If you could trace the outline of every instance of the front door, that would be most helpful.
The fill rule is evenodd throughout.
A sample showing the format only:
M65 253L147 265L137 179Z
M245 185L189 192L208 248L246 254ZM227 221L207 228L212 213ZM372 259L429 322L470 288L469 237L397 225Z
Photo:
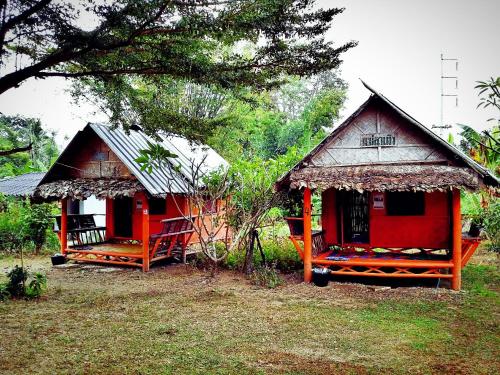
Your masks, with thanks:
M132 238L132 225L133 203L133 198L127 197L117 198L113 199L114 211L114 229L116 237Z
M343 212L344 242L351 243L369 243L369 203L368 192L359 193L358 191L348 191L343 194L342 204Z

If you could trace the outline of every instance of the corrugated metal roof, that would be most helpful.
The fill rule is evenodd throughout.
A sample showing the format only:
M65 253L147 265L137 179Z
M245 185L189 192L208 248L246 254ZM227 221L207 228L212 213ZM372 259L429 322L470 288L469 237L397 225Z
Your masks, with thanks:
M192 179L193 166L197 166L203 162L201 168L202 172L208 172L229 164L216 152L206 145L198 145L191 143L183 137L159 135L160 140L153 139L140 130L130 130L129 135L121 128L112 129L109 125L91 123L89 125L136 177L151 195L158 196L168 193L189 193L189 183ZM140 154L140 149L148 149L148 141L154 144L159 143L166 149L178 157L169 159L173 167L179 167L178 172L172 168L155 169L150 173L141 170L139 164L134 161Z
M12 177L5 178L0 181L0 193L7 195L17 196L24 197L33 195L34 190L45 175L45 172L34 172Z

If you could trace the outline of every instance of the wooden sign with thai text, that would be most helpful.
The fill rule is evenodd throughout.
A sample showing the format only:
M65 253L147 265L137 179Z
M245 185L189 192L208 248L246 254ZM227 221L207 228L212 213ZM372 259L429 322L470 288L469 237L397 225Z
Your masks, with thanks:
M371 134L365 134L361 135L361 147L369 147L390 146L396 146L396 139L394 135L388 134L383 134L373 133Z

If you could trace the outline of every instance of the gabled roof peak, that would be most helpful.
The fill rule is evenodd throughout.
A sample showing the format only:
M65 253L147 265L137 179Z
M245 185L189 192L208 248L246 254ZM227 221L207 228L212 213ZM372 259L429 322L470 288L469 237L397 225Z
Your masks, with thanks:
M431 141L449 154L453 160L458 161L479 175L485 184L497 188L500 186L500 180L486 168L480 165L455 147L444 140L432 131L403 110L379 92L362 80L362 83L371 93L370 97L352 114L341 124L337 127L287 173L278 180L277 184L278 188L283 184L288 184L291 174L303 168L307 168L311 166L311 160L345 129L373 102L378 99L393 111L407 123L426 135ZM337 168L333 164L330 168Z
M163 196L168 193L189 193L190 190L188 184L192 182L192 169L201 164L201 171L206 172L216 169L221 166L227 166L227 162L215 151L208 146L191 143L185 138L180 136L159 134L154 138L145 134L140 127L132 127L127 131L121 128L99 123L88 123L83 130L78 132L68 145L54 165L55 166L59 163L61 158L73 147L76 141L85 139L84 134L90 132L96 134L109 148L152 196ZM171 159L172 168L155 169L150 173L141 169L140 165L135 161L140 155L140 150L148 148L148 143L158 143L177 157ZM39 185L50 182L50 169L46 176Z

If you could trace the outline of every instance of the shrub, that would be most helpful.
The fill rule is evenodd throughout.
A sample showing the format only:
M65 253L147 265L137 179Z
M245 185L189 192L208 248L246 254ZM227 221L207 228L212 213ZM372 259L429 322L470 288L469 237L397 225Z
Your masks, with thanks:
M7 285L7 284L0 283L0 301L4 301L10 298L11 296L8 290Z
M276 241L268 240L262 241L262 248L267 264L273 264L276 269L285 272L289 272L303 268L302 262L296 250L291 242L287 239L280 239ZM230 253L226 259L225 266L231 269L242 269L245 259L245 255L243 251L236 250ZM254 264L263 264L260 252L256 248L254 256Z
M57 235L52 229L52 227L51 227L47 229L47 235L44 247L45 250L51 253L53 253L60 250L60 244L59 239Z
M17 252L26 246L28 242L28 238L26 234L24 218L26 217L26 207L25 202L13 200L8 200L4 198L2 201L2 205L4 209L0 212L0 250L8 253Z
M272 289L277 287L283 284L283 280L274 266L257 266L252 274L250 278L253 284L258 285L256 286L264 287Z
M42 247L47 247L51 250L57 249L58 245L58 241L57 237L50 229L52 221L51 214L54 206L50 204L36 204L32 205L28 200L11 199L0 196L0 252L9 253L15 253L21 250L35 249L36 255L41 251Z
M37 272L30 276L29 272L23 268L16 265L7 275L8 279L7 283L3 284L0 284L0 302L9 298L22 298L31 299L38 298L45 292L47 284L47 279L45 275ZM26 284L29 279L29 282L26 286Z
M25 297L29 299L39 298L43 293L46 289L47 281L47 279L45 275L37 272L33 275L32 279L25 289Z
M500 201L498 200L491 203L485 210L483 219L484 229L488 237L491 242L489 246L490 250L497 252L500 252Z
M26 210L24 219L26 227L26 234L33 243L35 247L35 254L39 254L42 248L46 244L48 230L52 224L53 220L51 216L52 206L46 203L44 204L38 204L30 206L30 210Z
M16 265L7 275L9 280L7 284L7 289L9 293L13 298L17 298L25 296L25 283L28 277L28 272L23 268Z

